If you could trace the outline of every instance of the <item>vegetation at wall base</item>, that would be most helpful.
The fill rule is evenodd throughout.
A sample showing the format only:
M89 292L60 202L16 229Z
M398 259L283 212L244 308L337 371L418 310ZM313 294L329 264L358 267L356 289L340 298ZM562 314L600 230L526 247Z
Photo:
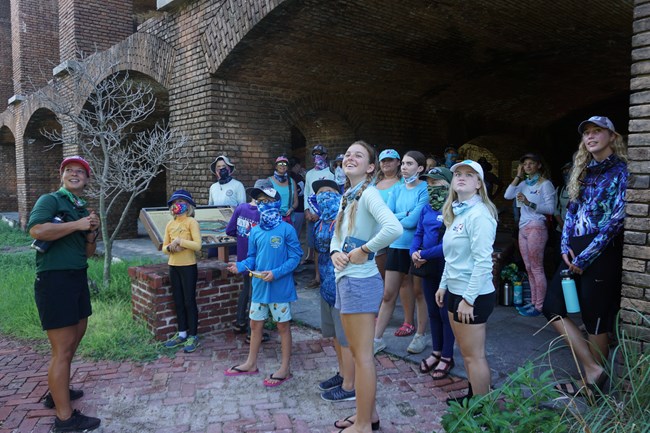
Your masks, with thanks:
M564 395L555 389L558 373L548 363L550 352L559 349L552 345L548 352L535 361L530 361L509 376L504 385L483 396L476 396L461 404L453 403L441 420L446 432L461 433L490 432L509 433L648 433L650 426L650 353L633 336L629 336L617 326L617 345L610 354L610 362L605 368L610 379L609 389L604 392L597 391L588 398L581 396L576 397ZM650 318L636 311L641 325L648 327Z
M93 313L88 322L88 330L80 345L77 354L87 359L122 360L145 361L155 359L163 353L169 355L153 338L144 325L132 318L130 296L130 281L127 271L128 267L146 264L145 260L136 262L119 262L113 266L114 272L110 287L100 290L101 284L91 284L91 294ZM0 273L3 277L0 282L0 333L20 339L30 340L30 346L45 350L49 347L46 334L42 329L34 301L35 251L29 247L32 239L25 233L0 222ZM103 263L101 258L89 259L88 277L92 281L102 282Z

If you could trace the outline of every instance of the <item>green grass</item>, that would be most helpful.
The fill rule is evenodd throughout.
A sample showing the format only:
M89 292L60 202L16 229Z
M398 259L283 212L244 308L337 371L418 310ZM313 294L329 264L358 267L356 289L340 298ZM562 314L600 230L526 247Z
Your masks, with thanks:
M152 336L142 323L133 319L131 314L130 291L130 281L127 271L129 267L149 263L145 261L132 261L113 264L111 285L104 289L96 289L102 284L103 262L100 257L89 260L88 276L90 280L99 282L91 285L91 294L93 314L89 319L87 332L79 347L78 353L88 359L123 360L144 361L154 359L162 354L170 355L174 352L164 351L161 345L153 340ZM32 239L23 232L0 223L0 300L0 333L21 339L33 340L37 346L47 347L47 337L41 326L34 300L33 286L35 273L34 250L28 248Z

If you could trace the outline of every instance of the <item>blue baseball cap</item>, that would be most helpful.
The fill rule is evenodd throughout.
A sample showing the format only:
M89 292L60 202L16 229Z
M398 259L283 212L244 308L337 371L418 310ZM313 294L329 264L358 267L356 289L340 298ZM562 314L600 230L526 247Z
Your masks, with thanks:
M181 189L174 191L167 203L168 206L172 206L171 205L174 201L178 199L182 199L186 201L193 206L196 206L191 194L188 191Z
M390 158L399 160L401 159L399 154L396 150L392 149L385 149L380 153L379 157L379 161L382 161L383 159Z
M616 132L614 126L612 122L609 118L602 116L593 116L588 119L580 123L578 129L579 133L582 134L585 128L587 123L592 123L596 125L607 129L613 132Z

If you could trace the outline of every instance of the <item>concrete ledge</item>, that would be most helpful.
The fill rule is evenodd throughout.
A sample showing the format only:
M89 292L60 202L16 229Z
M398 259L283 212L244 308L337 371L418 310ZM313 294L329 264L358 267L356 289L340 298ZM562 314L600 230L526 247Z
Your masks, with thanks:
M16 94L17 95L14 95L8 99L8 105L13 105L21 102L26 100L26 98L24 95L20 95Z
M171 9L180 5L187 2L187 0L157 0L157 9L161 11L165 11Z

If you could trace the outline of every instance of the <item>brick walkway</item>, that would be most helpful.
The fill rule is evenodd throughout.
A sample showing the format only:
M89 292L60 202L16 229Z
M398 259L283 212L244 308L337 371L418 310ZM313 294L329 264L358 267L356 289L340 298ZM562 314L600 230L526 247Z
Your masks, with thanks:
M174 358L163 357L155 361L143 364L128 362L88 362L78 359L73 363L73 387L84 389L85 397L73 403L73 407L102 419L102 426L96 432L203 432L212 433L247 432L335 432L333 420L354 413L354 402L329 403L320 399L317 383L335 373L336 357L330 340L320 338L319 332L308 328L294 327L292 366L293 378L278 388L265 388L262 384L263 376L271 373L279 365L280 353L279 337L272 333L272 340L264 344L259 363L261 374L242 377L224 377L223 370L244 360L248 349L242 336L235 336L229 332L204 337L202 346L193 354L186 355L181 352ZM455 395L467 385L466 381L455 378L434 382L431 376L417 373L417 365L381 354L377 359L378 383L378 403L382 432L442 432L440 420L446 409L444 401L450 392ZM47 389L47 356L36 352L27 344L0 336L0 433L47 432L53 423L54 410L45 409L40 402Z

